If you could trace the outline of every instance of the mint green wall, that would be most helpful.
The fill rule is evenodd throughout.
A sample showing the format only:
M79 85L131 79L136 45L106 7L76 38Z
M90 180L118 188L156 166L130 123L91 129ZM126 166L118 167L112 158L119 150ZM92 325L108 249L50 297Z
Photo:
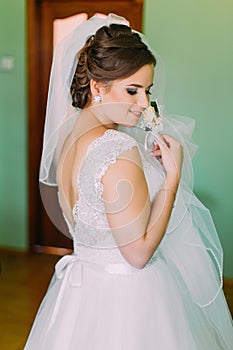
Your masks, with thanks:
M175 0L144 0L145 4L144 19L144 30L153 46L159 51L165 62L166 66L167 83L165 97L166 112L191 116L197 120L195 139L199 145L199 151L194 159L195 190L199 197L212 212L225 252L225 276L233 278L233 256L231 251L233 246L232 221L233 214L231 212L233 196L233 168L232 155L233 123L231 103L233 99L233 71L232 67L233 55L233 23L232 19L233 7L233 0ZM0 59L5 55L15 56L15 69L11 72L0 72L0 246L26 249L28 244L27 221L27 159L26 144L27 140L26 129L26 77L25 32L26 0L19 0L12 2L1 0L0 5Z
M9 1L5 0L1 0L0 5L0 60L5 56L14 56L15 67L12 71L8 72L0 70L0 246L24 249L27 247L27 221L26 180L27 176L26 165L26 106L25 97L26 91L25 64L25 0Z
M233 0L145 0L144 31L153 47L158 51L163 58L166 66L166 80L165 101L166 111L169 113L185 115L195 118L197 122L194 138L199 145L199 150L194 160L194 173L195 191L199 197L210 210L213 216L225 253L225 263L224 272L226 277L233 277L233 188L233 106L233 22L232 18L233 10Z

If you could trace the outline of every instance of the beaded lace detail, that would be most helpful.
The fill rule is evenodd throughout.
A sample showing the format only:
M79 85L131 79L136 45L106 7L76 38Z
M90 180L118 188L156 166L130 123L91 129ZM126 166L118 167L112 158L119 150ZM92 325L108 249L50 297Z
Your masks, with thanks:
M98 256L102 256L105 260L117 262L125 262L117 246L110 229L105 211L104 203L102 198L103 190L102 178L110 165L116 162L118 157L124 152L131 149L136 146L140 149L136 143L135 139L123 132L110 129L105 132L104 135L96 139L88 148L87 153L82 165L77 183L77 190L79 194L79 198L73 209L73 214L75 225L71 232L74 242L75 251L80 252L79 247L83 246L95 248L90 250L94 255L94 251L99 250ZM152 166L147 160L142 158L144 171L151 173ZM109 248L107 249L99 249L101 248ZM155 259L155 255L151 261Z
M79 199L73 209L73 215L75 223L74 235L76 240L82 244L91 246L104 247L115 247L116 245L109 227L102 198L103 192L103 185L101 181L111 163L115 163L120 154L137 146L136 141L131 137L121 132L112 129L106 131L103 136L96 139L88 148L87 154L81 168L77 184L77 190L79 194Z

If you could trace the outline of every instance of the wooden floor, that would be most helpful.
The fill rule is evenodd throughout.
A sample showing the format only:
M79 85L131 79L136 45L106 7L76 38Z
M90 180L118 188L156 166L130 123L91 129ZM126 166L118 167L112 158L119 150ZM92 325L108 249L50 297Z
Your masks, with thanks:
M49 282L54 270L54 265L60 257L52 255L38 254L22 254L10 252L4 252L0 251L1 268L0 285L0 350L22 350L26 340L38 307L46 291ZM226 284L224 289L230 309L233 313L233 284L230 280Z
M0 252L1 264L0 289L0 350L22 350L26 340L38 307L47 288L50 279L54 269L54 265L58 259L58 256L37 254L24 254Z

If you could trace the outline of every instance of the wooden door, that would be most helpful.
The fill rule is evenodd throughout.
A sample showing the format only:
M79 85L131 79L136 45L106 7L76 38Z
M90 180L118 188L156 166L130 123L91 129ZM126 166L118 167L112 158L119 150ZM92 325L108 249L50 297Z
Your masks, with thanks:
M39 252L47 252L59 254L66 253L72 249L72 241L60 232L51 222L46 213L41 201L38 180L39 166L41 153L48 84L53 51L53 24L54 20L68 17L80 13L87 13L88 17L93 16L96 12L106 14L111 13L115 13L128 19L133 28L140 31L142 24L142 6L143 0L126 0L104 1L89 0L85 1L71 0L66 1L58 0L27 0L27 33L28 65L28 157L29 161L28 166L29 171L28 175L29 189L29 220L30 242L30 249Z

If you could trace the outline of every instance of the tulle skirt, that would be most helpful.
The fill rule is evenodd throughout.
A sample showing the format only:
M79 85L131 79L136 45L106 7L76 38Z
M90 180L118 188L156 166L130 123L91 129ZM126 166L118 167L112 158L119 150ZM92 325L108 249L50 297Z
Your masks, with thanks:
M57 265L55 273L39 310L24 350L184 350L228 350L233 349L233 338L231 318L223 295L221 291L213 303L218 305L220 312L214 316L219 319L215 325L208 319L208 313L211 312L212 304L204 308L197 306L193 301L179 272L171 269L165 258L160 254L150 266L140 270L133 268L126 264L104 266L91 263L83 262L75 255L63 257ZM216 327L217 323L222 324L224 333Z

